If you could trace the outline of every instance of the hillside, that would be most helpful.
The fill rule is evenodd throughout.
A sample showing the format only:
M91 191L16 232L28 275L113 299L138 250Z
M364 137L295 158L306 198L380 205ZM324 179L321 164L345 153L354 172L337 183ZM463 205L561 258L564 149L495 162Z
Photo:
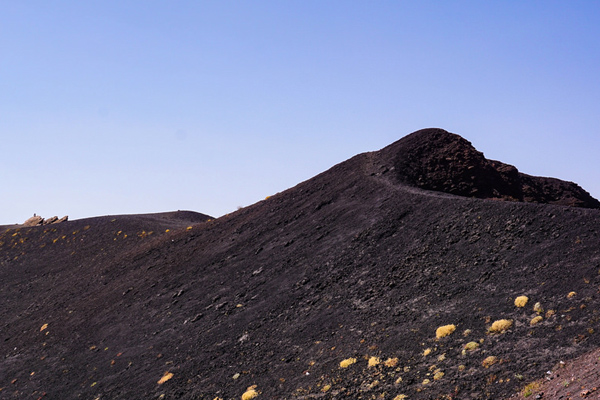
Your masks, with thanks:
M514 167L487 159L462 138L437 128L416 132L377 152L360 154L284 192L216 220L196 213L102 217L37 227L3 227L0 236L0 399L238 399L252 385L261 399L427 399L497 399L511 396L558 364L598 349L600 261L598 202L576 184L522 174ZM512 324L501 332L490 332L493 321L508 319ZM523 308L514 304L518 296L529 297ZM454 325L443 330L448 336L436 337L438 327Z

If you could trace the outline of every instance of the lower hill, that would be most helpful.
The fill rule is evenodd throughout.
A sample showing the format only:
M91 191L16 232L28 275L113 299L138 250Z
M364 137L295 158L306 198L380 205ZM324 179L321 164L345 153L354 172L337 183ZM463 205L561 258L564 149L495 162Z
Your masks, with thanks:
M520 177L521 190L509 195L483 179L481 189L455 192L452 187L464 187L464 178L453 176L443 188L426 173L414 173L420 164L439 175L458 166L442 160L457 156L453 144L434 158L420 161L406 151L417 146L437 146L436 140L465 140L439 129L416 132L380 151L361 154L297 186L218 219L196 214L103 217L35 227L5 227L0 235L0 398L103 399L316 399L499 399L522 395L557 365L596 350L599 344L600 212L580 187L557 180L537 202L527 201L526 178ZM579 188L565 197L587 199L588 208L551 204L562 195L551 187Z

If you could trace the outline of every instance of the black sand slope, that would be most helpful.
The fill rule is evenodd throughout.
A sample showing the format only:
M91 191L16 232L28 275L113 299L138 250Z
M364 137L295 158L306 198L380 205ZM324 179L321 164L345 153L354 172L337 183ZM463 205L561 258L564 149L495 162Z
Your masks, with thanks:
M524 175L502 163L487 160L459 136L433 129L416 132L380 151L360 154L293 188L219 219L191 213L179 214L104 217L29 228L3 228L0 239L0 399L241 399L360 399L497 399L511 396L557 364L595 350L599 345L600 215L596 200L575 184ZM489 331L496 320L511 321L499 332ZM529 298L521 308L514 304L519 295Z

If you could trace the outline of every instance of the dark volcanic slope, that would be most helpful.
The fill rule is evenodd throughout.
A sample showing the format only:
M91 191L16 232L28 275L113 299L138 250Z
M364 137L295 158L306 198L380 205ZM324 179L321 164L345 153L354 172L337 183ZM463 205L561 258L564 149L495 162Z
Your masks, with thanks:
M359 155L295 187L225 217L165 231L170 224L116 218L66 222L55 226L3 231L0 238L0 398L98 399L239 399L252 384L263 399L370 399L501 398L515 393L530 380L541 378L559 360L575 357L598 347L600 245L599 240L600 210L531 203L491 201L423 190L403 183L398 164L409 155L395 152L406 138L381 151ZM503 333L489 333L493 320L510 319L513 325ZM457 329L448 336L436 339L436 328L452 323ZM515 297L524 295L530 298L524 307L515 307ZM339 362L351 358L357 361L342 369ZM423 141L440 132L424 131ZM463 350L470 341L478 345L471 350ZM531 326L532 318L540 316L542 320Z

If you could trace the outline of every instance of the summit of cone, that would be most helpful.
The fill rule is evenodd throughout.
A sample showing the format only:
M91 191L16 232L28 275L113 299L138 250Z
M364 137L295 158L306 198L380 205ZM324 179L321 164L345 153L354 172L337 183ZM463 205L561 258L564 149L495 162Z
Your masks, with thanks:
M475 149L470 142L458 135L436 128L430 128L417 131L403 138L380 151L381 156L386 160L394 171L398 181L424 189L432 190L469 197L541 203L590 208L600 208L600 202L575 183L563 181L555 178L537 177L521 173L516 167L498 161L486 159L483 153Z

